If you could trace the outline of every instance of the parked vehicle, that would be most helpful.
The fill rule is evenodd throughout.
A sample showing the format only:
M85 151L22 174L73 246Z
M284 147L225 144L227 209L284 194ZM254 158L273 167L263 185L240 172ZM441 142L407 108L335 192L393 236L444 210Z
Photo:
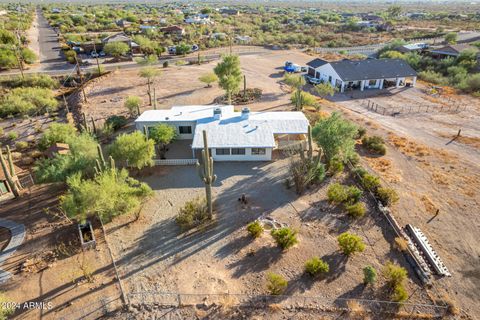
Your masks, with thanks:
M319 84L323 82L321 79L313 77L307 74L306 76L305 74L306 81L311 84L314 85L315 85Z
M195 44L193 44L192 47L191 51L194 52L199 50L199 46Z
M99 53L95 52L97 51L92 51L90 55L91 55L92 58L98 58L100 56Z
M167 50L169 54L176 54L176 46L171 46L167 47Z
M83 48L75 46L71 48L73 49L71 50L73 50L77 53L81 53L84 52Z
M302 67L298 65L293 63L294 62L286 61L285 64L284 68L285 72L292 73L297 73L302 72Z
M100 51L99 54L100 57L105 57L106 55L104 51Z

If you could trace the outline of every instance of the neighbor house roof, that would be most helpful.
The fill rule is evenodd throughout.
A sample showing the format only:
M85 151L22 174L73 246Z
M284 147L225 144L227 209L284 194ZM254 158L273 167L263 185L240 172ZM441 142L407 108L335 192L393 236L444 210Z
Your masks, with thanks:
M457 44L455 45L449 45L439 48L431 50L431 53L441 54L448 55L457 55L461 53L461 52L465 50L470 49L478 50L479 49L469 44Z
M181 27L176 25L172 25L172 26L163 27L159 29L159 31L164 32L178 32L178 31L182 32L185 30Z
M104 43L113 42L130 42L131 40L132 39L125 34L123 33L118 33L106 37L102 39L103 44Z
M146 111L135 121L136 123L175 122L185 122L190 121L195 122L196 126L192 146L193 150L203 148L203 144L202 131L206 129L209 146L213 148L250 147L275 147L275 134L304 134L308 132L308 127L309 123L305 116L302 112L249 112L248 118L242 117L242 112L235 112L233 106L229 106L209 105L211 106L195 106L173 107L169 110L150 110ZM222 112L220 119L215 119L212 112L219 107Z
M309 66L313 68L317 68L328 63L329 62L318 58L315 59L307 63L307 66Z
M401 59L368 59L359 61L345 60L330 62L330 64L343 81L354 81L376 79L394 78L398 77L417 76L416 72L408 63Z

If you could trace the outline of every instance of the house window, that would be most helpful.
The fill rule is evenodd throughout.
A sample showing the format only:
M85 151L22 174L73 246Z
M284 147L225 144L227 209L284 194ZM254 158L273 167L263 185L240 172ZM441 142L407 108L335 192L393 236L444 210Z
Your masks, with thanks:
M368 85L371 86L375 86L376 84L376 80L369 80L369 81Z
M328 82L331 83L332 81L332 76L329 76L328 78Z
M190 126L179 126L179 133L182 134L191 134L192 132L192 127Z
M232 155L245 155L246 153L245 148L232 148L231 151Z
M251 150L251 154L254 155L265 155L266 153L266 149L264 148L252 148Z
M228 148L217 148L216 150L215 148L216 154L217 155L230 155L230 149Z

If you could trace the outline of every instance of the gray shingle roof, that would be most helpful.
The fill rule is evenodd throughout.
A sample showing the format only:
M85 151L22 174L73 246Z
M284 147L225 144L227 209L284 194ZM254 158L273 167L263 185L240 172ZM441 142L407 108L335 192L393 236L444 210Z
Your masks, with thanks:
M307 66L309 66L313 68L317 68L323 65L328 63L327 61L317 58L307 63Z
M344 81L352 81L389 78L415 76L417 75L416 71L405 61L401 59L368 59L364 60L358 61L345 60L333 62L330 63L339 76Z

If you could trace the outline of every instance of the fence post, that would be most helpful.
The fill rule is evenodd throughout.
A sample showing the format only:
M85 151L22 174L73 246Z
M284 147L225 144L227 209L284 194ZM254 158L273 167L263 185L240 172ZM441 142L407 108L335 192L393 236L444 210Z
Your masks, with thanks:
M177 294L177 307L180 307L181 305L181 298L180 294Z

